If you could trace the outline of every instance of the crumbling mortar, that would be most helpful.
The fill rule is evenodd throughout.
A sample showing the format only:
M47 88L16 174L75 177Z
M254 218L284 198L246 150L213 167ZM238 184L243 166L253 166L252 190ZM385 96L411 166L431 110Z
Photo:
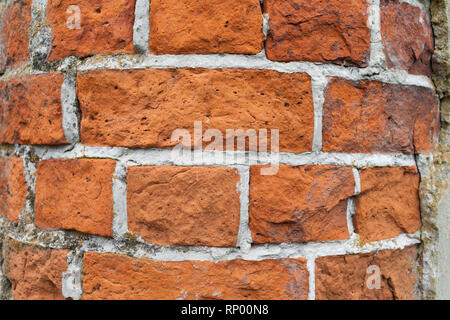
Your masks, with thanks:
M309 277L308 286L309 284L308 300L315 300L315 257L313 256L307 256L306 266L308 271Z
M52 159L103 158L119 160L128 166L143 165L180 165L187 166L210 165L228 166L243 165L262 165L276 163L283 165L332 165L351 166L356 168L360 168L376 166L382 167L387 166L411 166L415 164L414 156L403 154L361 154L339 153L312 152L297 154L282 152L277 154L248 152L239 151L235 152L221 151L204 151L201 159L194 158L192 151L184 151L184 157L178 155L170 149L134 149L115 147L92 147L78 143L74 145L58 147L45 147L35 146L31 147L36 156L43 160ZM241 155L238 157L232 157L232 161L227 155Z
M382 39L381 35L380 16L380 0L368 0L369 7L368 12L368 26L371 31L370 53L369 66L376 68L382 68L385 66L386 58L384 54Z
M150 5L150 0L137 0L135 7L135 19L133 31L133 37L134 45L136 52L140 54L144 54L148 52L149 48L150 20L149 21Z
M75 300L80 300L82 295L82 281L83 259L83 253L80 249L76 249L69 252L67 256L67 261L68 267L67 271L63 272L62 279L62 293L65 298L69 298Z
M322 142L323 112L323 106L325 99L325 92L328 82L328 78L321 76L315 76L311 78L312 93L314 104L314 131L312 151L315 152L322 152Z
M23 156L24 172L25 180L27 184L27 194L25 206L23 210L22 214L19 218L25 223L30 224L34 222L34 208L35 192L36 177L35 175L37 163L39 160L34 154L30 148L25 147L23 151Z
M53 69L56 64L46 60L51 46L52 38L52 31L50 27L46 22L47 0L32 0L31 22L29 32L30 37L29 44L29 52L33 68L42 71L49 71Z
M58 230L44 230L36 229L21 230L12 226L13 224L0 217L4 224L10 238L26 244L47 248L76 250L83 252L115 253L137 258L147 258L160 261L175 261L194 260L218 262L236 259L240 259L256 261L266 259L319 257L324 256L366 253L381 250L403 249L405 247L419 243L419 233L411 234L403 234L391 239L361 244L354 238L346 240L324 242L294 243L255 245L246 253L237 248L193 247L186 246L168 247L146 244L135 240L128 243L124 240L115 239Z
M65 136L67 141L71 144L77 144L80 140L80 131L81 113L76 93L76 71L70 69L64 73L64 80L61 89L62 118L62 124Z
M113 177L113 209L114 213L113 222L113 231L114 237L119 238L123 237L127 233L128 229L127 224L127 190L126 179L127 167L125 162L119 161L116 164L116 168Z
M241 249L243 253L247 253L250 251L252 244L252 238L251 231L249 225L249 208L250 186L250 166L238 166L237 168L239 172L240 178L238 189L240 196L240 223L238 236L237 247Z

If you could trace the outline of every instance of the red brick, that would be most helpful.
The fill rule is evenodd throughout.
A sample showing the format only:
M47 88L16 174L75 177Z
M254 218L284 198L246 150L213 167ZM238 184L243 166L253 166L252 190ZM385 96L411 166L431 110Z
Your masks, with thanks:
M418 254L416 245L400 250L393 250L379 251L375 253L370 253L353 255L329 256L316 259L316 300L405 300L418 299L417 285L418 275L417 262ZM373 288L375 274L374 270L368 269L371 265L379 268L380 274L380 285L379 289Z
M434 49L433 34L428 14L423 10L415 6L396 0L380 0L381 24L381 32L387 64L389 68L403 69L413 74L419 74L431 76L431 59Z
M3 48L0 52L0 74L8 67L13 68L18 67L29 60L28 46L29 42L29 32L28 34L31 18L31 0L17 0L7 7L0 21L0 44Z
M305 61L342 64L343 65L353 65L361 67L367 67L370 56L370 30L368 26L368 5L366 1L356 0L343 1L339 0L330 0L326 1L318 0L305 1L301 0L264 0L264 10L269 16L269 30L266 45L266 52L268 59L276 61Z
M83 281L83 299L132 299L171 300L178 299L199 300L203 299L248 300L306 299L308 294L308 273L305 259L289 259L254 261L235 260L219 262L199 261L193 261L171 262L140 259L110 254L86 253L84 258Z
M47 21L52 30L53 38L49 55L49 61L58 60L70 55L84 57L95 54L105 54L134 53L133 36L133 31L135 7L135 0L117 0L113 1L101 0L49 0L47 8ZM72 28L68 28L68 22L74 22L71 18L74 14L66 11L70 5L75 5L79 7L81 12L80 29Z
M129 167L127 177L127 186L128 224L129 230L141 236L149 243L162 245L232 247L236 245L240 218L240 208L239 193L236 188L240 181L239 175L236 169L215 167Z
M6 217L10 221L19 222L19 216L24 208L27 194L27 187L24 175L24 171L23 160L19 158L2 158L0 161L0 214Z
M341 240L349 238L348 228L346 219L347 199L354 194L355 186L352 168L332 166L280 166L277 175L260 175L261 166L252 166L251 170L250 193L250 226L254 243L275 243Z
M151 4L150 21L150 51L156 54L196 54L217 53L258 54L263 48L264 36L262 30L262 14L259 0L236 0L232 1L210 0L152 0Z
M61 88L63 81L63 76L59 73L50 73L16 78L9 81L0 82L0 109L1 113L0 132L0 142L6 144L56 145L67 144L62 125Z
M64 299L62 292L62 275L67 269L67 263L66 258L69 250L55 250L27 245L10 239L4 242L4 269L5 275L11 283L13 298L16 300L60 300Z
M300 152L311 151L314 126L314 111L310 77L302 73L283 73L267 70L221 69L217 70L199 69L148 69L144 70L126 70L97 71L78 74L77 91L82 113L81 138L83 143L99 146L119 146L153 148L170 148L178 143L170 140L175 129L186 128L193 135L194 121L202 121L204 132L208 129L218 129L226 137L226 129L279 129L280 141L280 151Z
M415 233L420 227L421 223L419 193L419 186L420 180L418 172L415 167L394 167L392 168L371 168L365 169L360 172L361 187L361 193L356 199L356 213L354 217L355 230L360 236L362 241L373 241L391 238L403 233Z
M35 210L35 223L42 228L57 228L104 236L112 236L113 205L112 186L112 180L115 169L115 161L103 159L85 159L75 160L63 159L41 161L38 165L37 172Z
M439 129L438 99L433 90L424 87L408 86L369 81L353 81L336 78L331 78L326 89L323 111L323 152L375 153L426 153L433 150L436 145Z

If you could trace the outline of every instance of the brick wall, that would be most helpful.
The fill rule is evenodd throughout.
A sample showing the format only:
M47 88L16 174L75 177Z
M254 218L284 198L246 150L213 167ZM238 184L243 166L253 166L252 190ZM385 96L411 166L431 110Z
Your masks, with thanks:
M0 106L1 110L0 147L0 298L29 299L421 299L421 181L426 172L419 160L436 152L439 132L439 101L430 77L433 40L427 2L393 0L238 0L117 0L0 0ZM275 139L271 134L266 147L252 148L250 141L226 151L208 148L207 132L226 137L238 129L257 131L278 129L279 137L278 152L268 152ZM177 142L170 138L176 129L184 129L195 148L176 153ZM280 164L274 174L261 174L275 163Z

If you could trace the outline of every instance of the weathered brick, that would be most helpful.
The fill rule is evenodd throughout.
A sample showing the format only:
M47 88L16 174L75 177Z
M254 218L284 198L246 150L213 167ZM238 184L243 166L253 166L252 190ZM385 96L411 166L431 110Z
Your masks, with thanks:
M19 216L24 208L27 194L27 187L24 175L24 171L23 160L19 158L2 158L0 161L0 214L7 218L10 221L19 222Z
M115 169L115 161L104 159L77 159L73 160L65 159L59 160L48 160L39 162L37 169L35 208L35 223L42 228L57 228L104 236L112 236L113 203L112 190L112 180Z
M49 0L47 8L47 21L51 28L53 37L49 57L50 61L58 60L70 55L84 57L95 54L105 54L134 53L133 36L133 29L135 13L135 0L117 0L113 1L103 0ZM80 29L74 27L75 20L73 18L74 13L67 9L74 4L80 8Z
M0 19L0 73L2 73L7 67L14 68L19 66L29 60L28 48L29 38L29 32L28 34L31 18L31 0L16 0L9 6L8 6Z
M69 250L55 250L27 245L11 239L3 243L5 256L4 257L4 271L12 286L12 295L15 300L60 300L64 299L62 292L62 273L67 270L67 263L66 258Z
M412 246L401 250L388 250L371 253L353 255L331 256L323 257L316 259L316 299L323 300L409 300L418 298L416 284L418 278L417 261L418 255L416 246ZM375 279L375 268L379 268L380 274L380 286L377 290ZM369 269L367 269L371 266L375 266Z
M84 257L83 282L84 299L149 299L153 300L194 299L256 300L261 299L306 299L308 294L308 273L305 259L289 259L254 261L236 260L219 262L199 261L168 262L134 258L110 254L86 253Z
M239 175L236 169L215 167L129 167L127 175L127 190L128 222L129 230L143 237L147 242L160 245L164 245L232 247L236 245L240 218L240 204L237 186L240 181Z
M310 77L302 73L282 73L266 70L222 69L217 70L199 69L148 69L144 70L122 70L96 71L78 74L77 92L82 113L81 132L82 143L99 146L115 146L163 148L173 147L178 143L170 140L175 129L186 128L193 135L194 121L203 121L203 132L209 129L218 129L226 137L226 129L279 129L280 143L280 151L300 152L311 151L314 127L314 113Z
M346 216L347 206L347 199L354 194L355 186L352 168L332 166L280 166L277 175L260 175L261 166L251 166L250 191L250 226L254 243L274 243L340 240L349 238Z
M370 30L368 26L368 5L366 1L356 0L343 1L339 0L330 0L326 1L318 0L307 1L301 0L264 0L264 10L269 16L269 30L266 45L266 52L268 59L276 61L305 61L342 64L343 65L353 65L366 68L370 55Z
M323 111L323 152L377 153L425 153L431 151L436 146L439 127L438 99L433 90L424 87L408 86L369 81L352 81L344 79L331 78L326 89Z
M0 142L8 144L54 145L67 144L62 125L61 88L63 81L63 76L59 73L51 73L15 78L9 81L0 82Z
M234 0L230 1L212 0L152 0L151 4L150 19L150 51L156 54L196 54L219 53L252 54L258 54L263 48L264 35L262 31L262 14L259 0Z
M433 35L429 18L427 13L423 10L415 6L396 0L380 0L381 26L381 32L386 58L387 66L390 68L404 69L413 74L421 74L431 76L431 58L434 50Z
M362 241L373 241L391 238L403 233L415 233L420 227L421 223L419 193L419 175L416 167L394 167L392 168L371 168L365 169L360 172L361 187L361 194L357 196L355 204L356 206L356 213L354 217L355 230L360 236Z

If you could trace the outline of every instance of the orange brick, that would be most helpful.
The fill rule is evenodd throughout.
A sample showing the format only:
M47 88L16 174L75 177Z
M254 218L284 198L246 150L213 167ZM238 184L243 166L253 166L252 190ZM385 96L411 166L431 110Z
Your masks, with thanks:
M264 36L262 30L262 14L259 0L233 0L229 1L213 0L152 0L151 4L150 19L150 51L156 54L200 54L213 53L258 54L263 48Z
M0 215L5 216L9 221L19 222L19 216L24 208L27 194L27 187L24 172L23 160L19 158L2 158L0 161Z
M269 30L266 45L266 52L268 59L276 61L305 61L342 64L343 65L353 65L361 67L367 67L370 55L370 30L368 26L368 2L359 0L329 0L325 1L319 0L306 1L302 0L264 0L264 10L269 16Z
M50 73L16 78L9 81L0 82L0 142L4 144L58 145L67 144L62 125L61 88L63 81L63 76L59 73Z
M240 204L237 186L240 181L237 169L214 167L129 167L127 177L127 186L128 224L129 230L143 237L147 242L160 245L232 247L236 245L240 218Z
M108 254L91 253L87 252L84 257L83 282L84 299L109 299L113 300L132 299L166 300L183 299L193 300L198 299L251 300L306 299L308 294L308 273L305 259L289 259L254 261L235 260L219 262L199 261L168 262L143 259L134 259L130 257Z
M0 21L0 39L3 50L0 51L0 75L7 67L12 68L18 67L29 60L28 46L29 40L29 29L31 18L31 0L16 0L8 7L7 7Z
M5 275L11 283L13 298L16 300L60 300L64 299L62 292L62 275L67 269L67 263L66 258L69 250L55 250L27 245L10 239L4 242L4 269Z
M282 73L266 70L225 69L213 70L199 69L161 69L96 71L78 74L77 91L82 113L81 132L82 143L99 146L119 146L153 148L171 148L178 143L171 141L172 132L180 128L187 129L193 138L194 121L202 121L204 132L209 129L218 129L225 138L227 129L256 129L278 129L280 138L280 151L300 152L311 151L314 127L314 111L310 77L303 73ZM268 147L272 146L269 140Z
M47 21L51 28L53 37L49 57L49 61L60 60L67 56L73 55L83 57L95 54L105 54L134 53L133 36L133 32L135 5L135 0L116 0L112 1L102 0L49 0L47 7ZM74 12L68 11L68 8L73 5L80 7L80 28L68 27L68 20L73 27L75 21L73 18Z
M369 81L353 81L336 78L331 78L327 87L323 111L323 152L375 153L425 153L433 150L436 146L439 129L438 99L433 90L424 87L408 86Z
M396 0L380 0L381 26L381 32L387 64L388 68L393 68L406 70L410 73L431 76L432 71L431 66L431 60L434 48L433 35L430 21L427 13L418 7Z
M35 211L35 223L42 228L57 228L104 236L112 236L113 205L112 186L112 179L115 168L115 160L94 159L64 160L50 160L42 161L38 164L36 186Z
M395 167L393 168L370 168L362 170L360 174L361 186L361 194L357 196L355 204L356 206L356 213L354 217L355 230L360 236L363 241L373 241L391 238L403 233L414 233L420 228L421 222L419 194L419 175L416 167Z
M323 257L316 259L316 299L321 300L408 300L419 298L417 288L418 273L417 264L418 253L416 245L400 250L389 250L370 253L353 255L331 256ZM377 279L379 279L379 290L377 287ZM375 273L379 271L379 278Z
M250 226L254 243L275 243L341 240L349 238L348 228L346 219L347 199L354 194L355 184L352 169L343 167L331 166L280 166L277 175L260 175L261 166L251 166L250 191Z

